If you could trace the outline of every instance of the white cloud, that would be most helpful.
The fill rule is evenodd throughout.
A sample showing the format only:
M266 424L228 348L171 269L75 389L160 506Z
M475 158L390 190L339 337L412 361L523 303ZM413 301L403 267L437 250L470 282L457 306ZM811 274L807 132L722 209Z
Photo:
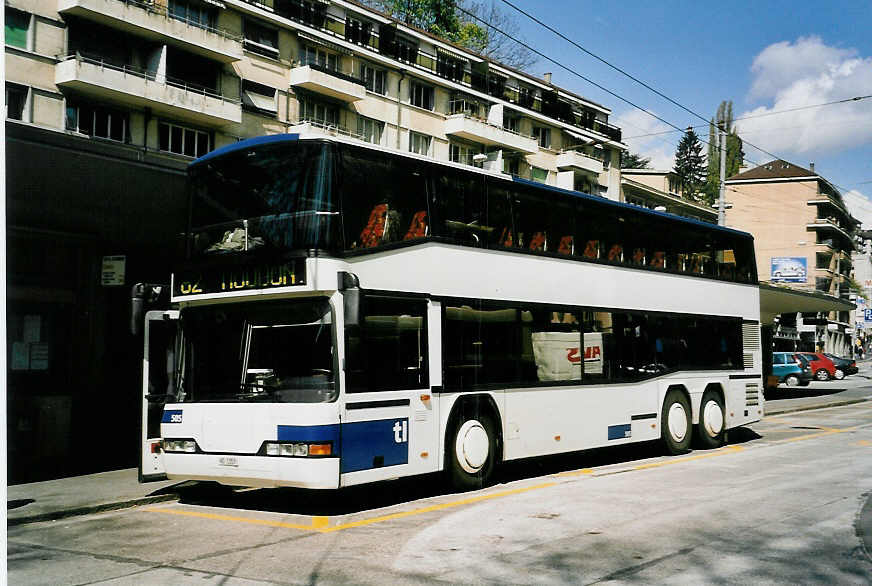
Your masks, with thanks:
M650 114L637 109L631 109L613 118L609 121L621 128L625 143L629 146L630 152L652 159L650 165L653 169L664 170L671 170L674 165L674 157L676 145L672 143L677 135L680 139L680 133L656 134L674 129L658 120Z
M872 201L859 191L855 190L851 190L843 194L844 201L851 215L862 222L861 229L868 230L872 229Z
M857 50L826 46L818 36L799 38L795 43L785 41L768 46L755 58L751 68L753 78L749 97L770 102L769 106L762 106L736 116L736 118L757 117L736 122L741 137L767 150L780 153L821 155L835 153L861 145L872 143L872 98L864 100L770 115L770 113L872 94L872 57L858 56ZM746 152L754 159L753 150L746 148Z

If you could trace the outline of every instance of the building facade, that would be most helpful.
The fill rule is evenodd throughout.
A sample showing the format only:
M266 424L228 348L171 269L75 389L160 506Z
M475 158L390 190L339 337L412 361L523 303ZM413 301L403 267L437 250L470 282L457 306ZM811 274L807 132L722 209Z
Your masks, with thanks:
M620 199L621 130L609 123L610 109L551 84L550 74L539 78L508 68L353 2L333 0L6 0L7 202L9 267L8 384L10 482L20 482L123 466L135 463L139 420L141 340L128 334L130 287L134 282L167 282L186 219L185 167L193 158L240 139L273 133L340 134L381 146L484 167L565 188ZM72 447L92 439L96 420L108 441L99 454L83 462L71 457Z
M710 223L717 223L717 211L700 204L684 198L680 179L674 171L669 171L649 169L621 169L621 200L627 203L665 212Z
M851 295L850 285L855 247L855 235L859 222L848 212L839 189L812 169L806 169L782 160L776 160L727 178L728 198L732 204L725 215L728 226L747 231L754 235L760 281L807 291L814 291L846 299ZM780 314L773 338L776 350L820 350L849 357L854 334L854 320L850 311L834 311L826 313Z

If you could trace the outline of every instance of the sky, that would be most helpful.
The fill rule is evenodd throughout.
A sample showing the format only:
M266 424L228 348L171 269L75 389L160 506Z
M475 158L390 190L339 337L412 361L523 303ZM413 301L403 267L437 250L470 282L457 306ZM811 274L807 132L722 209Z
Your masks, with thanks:
M591 2L587 0L508 0L599 57L639 79L687 109L675 105L575 47L513 9L502 0L494 1L518 23L518 35L529 45L554 60L542 59L528 71L534 74L552 73L554 83L612 109L611 122L622 128L624 140L633 152L651 158L653 168L672 169L675 150L682 135L662 119L678 128L703 125L695 129L702 141L708 141L708 124L722 100L730 100L749 169L779 157L806 169L814 161L816 172L838 187L856 216L872 229L872 98L812 108L807 107L872 94L872 2L867 0L816 2L735 1L727 3L660 0L656 2ZM572 72L576 72L608 90L600 89Z

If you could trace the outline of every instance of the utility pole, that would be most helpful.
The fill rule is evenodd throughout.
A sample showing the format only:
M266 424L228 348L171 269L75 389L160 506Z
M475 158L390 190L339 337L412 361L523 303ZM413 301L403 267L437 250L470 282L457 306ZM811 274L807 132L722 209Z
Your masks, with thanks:
M726 156L725 139L724 123L722 120L718 122L719 142L720 159L719 180L718 225L725 226L725 160Z

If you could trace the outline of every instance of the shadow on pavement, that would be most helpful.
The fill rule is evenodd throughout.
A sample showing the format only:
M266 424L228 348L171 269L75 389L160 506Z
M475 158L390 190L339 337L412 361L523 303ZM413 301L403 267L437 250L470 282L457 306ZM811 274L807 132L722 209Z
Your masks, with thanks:
M784 388L780 388L766 390L765 397L768 400L803 398L834 395L846 391L846 388L816 388L812 389L807 387L797 387Z
M323 491L287 488L237 489L214 483L198 482L184 483L173 488L180 496L179 503L186 504L313 516L333 516L353 514L439 496L456 494L440 473L388 481L362 486ZM654 458L665 454L659 441L645 443L594 449L586 451L504 463L497 471L493 485L497 485L587 468L592 468ZM729 444L739 444L761 438L758 434L747 428L738 428L729 432Z
M19 508L35 502L35 499L29 498L23 499L15 499L7 501L7 510L11 510Z

